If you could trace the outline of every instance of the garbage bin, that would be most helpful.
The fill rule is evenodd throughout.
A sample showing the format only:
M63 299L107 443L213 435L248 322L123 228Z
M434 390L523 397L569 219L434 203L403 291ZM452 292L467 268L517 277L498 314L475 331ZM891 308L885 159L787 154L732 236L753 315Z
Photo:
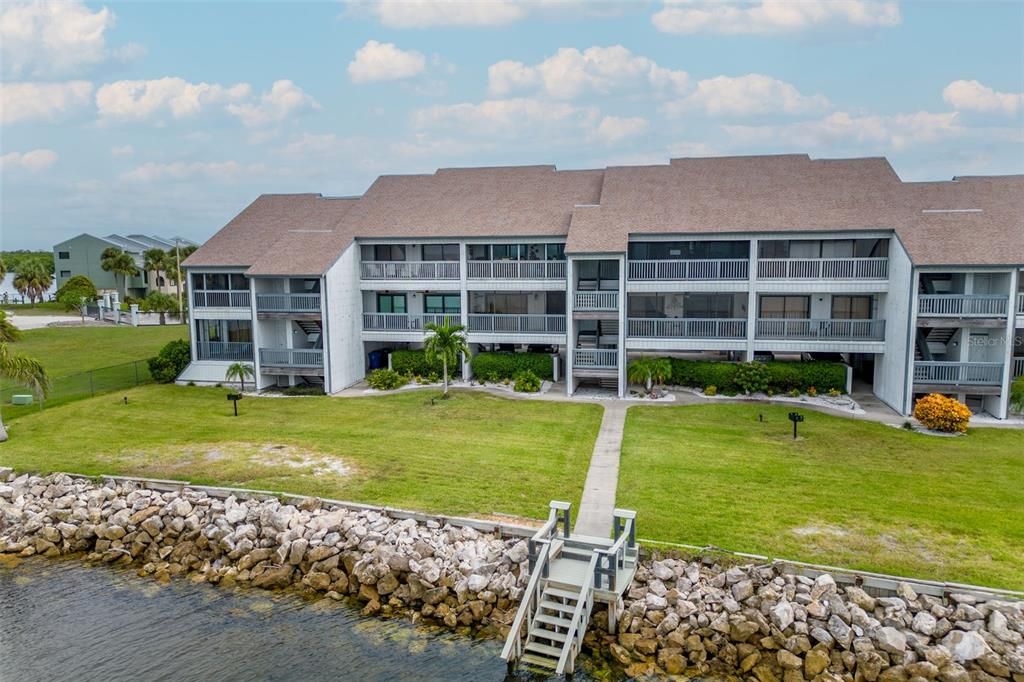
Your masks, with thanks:
M387 358L389 351L386 349L378 349L369 352L368 356L369 358L369 369L371 370L387 368Z

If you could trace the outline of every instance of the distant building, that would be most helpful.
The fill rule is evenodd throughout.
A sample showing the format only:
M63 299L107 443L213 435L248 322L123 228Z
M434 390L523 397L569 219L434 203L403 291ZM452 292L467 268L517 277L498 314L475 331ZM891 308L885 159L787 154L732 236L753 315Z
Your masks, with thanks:
M84 233L53 246L56 288L60 288L67 280L76 275L85 275L93 282L99 291L124 292L132 298L144 298L151 290L158 290L172 294L176 288L166 274L143 270L144 252L154 248L165 250L174 249L176 242L181 248L196 244L190 240L174 237L168 239L136 234L125 236L113 234L102 238ZM127 278L123 289L120 277L111 272L103 270L101 266L102 253L110 247L119 248L133 257L139 270L139 275Z

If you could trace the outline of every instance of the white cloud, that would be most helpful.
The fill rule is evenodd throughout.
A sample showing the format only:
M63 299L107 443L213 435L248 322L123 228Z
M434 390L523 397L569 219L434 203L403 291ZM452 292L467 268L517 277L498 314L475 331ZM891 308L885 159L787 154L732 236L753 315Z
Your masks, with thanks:
M774 34L798 32L830 25L837 25L858 28L880 28L896 26L902 21L898 2L891 0L754 0L739 1L719 0L665 0L663 8L652 16L652 23L659 31L676 34L712 33L725 34Z
M19 168L35 172L47 169L55 163L58 159L58 154L52 150L46 149L37 149L31 151L22 153L16 152L11 152L0 156L0 169L7 171Z
M134 147L129 144L124 145L111 147L111 155L120 158L130 157L134 155Z
M262 94L258 103L228 104L225 110L241 119L244 125L248 127L256 127L282 121L291 115L302 111L320 109L320 105L310 96L289 80L279 80L274 83L269 91Z
M64 114L89 104L93 88L92 83L84 80L47 83L38 82L6 83L0 84L0 121L5 124L33 120L54 120Z
M710 115L746 115L772 113L782 113L793 114L825 111L829 106L829 100L821 95L802 95L792 84L760 74L749 74L738 77L720 76L699 81L693 93L666 105L665 114L678 115L688 110L699 109Z
M398 80L416 76L424 70L426 63L425 56L415 51L406 51L399 49L394 43L381 43L374 40L370 40L357 51L353 60L348 64L347 71L353 83L362 83Z
M466 103L433 106L416 111L413 116L414 126L419 129L445 127L460 130L467 133L498 136L511 136L523 132L536 132L554 129L592 129L596 123L599 115L596 109L591 107L576 107L566 103L550 102L527 98L499 100L486 100L478 104Z
M121 175L122 180L134 182L152 182L166 180L188 180L198 178L207 180L226 181L230 182L246 177L264 174L267 169L263 164L243 164L232 160L221 162L182 162L162 163L148 162Z
M529 66L517 61L505 60L489 66L489 92L494 96L506 96L514 92L542 88L548 96L568 100L590 91L604 94L640 85L680 93L688 86L689 78L684 71L668 69L660 66L650 59L633 53L620 44L608 47L590 47L583 51L573 48L561 48L553 55L535 66Z
M526 3L514 0L378 0L366 4L367 9L378 18L381 23L392 28L421 28L443 26L481 27L486 26L497 26L512 23L525 17L527 7Z
M5 3L0 11L0 56L4 73L19 77L27 75L48 76L79 71L112 58L122 61L135 58L143 51L140 45L132 44L110 50L106 44L106 33L115 25L115 14L105 7L94 12L78 0L64 0L57 2L37 1L25 3Z
M999 92L975 80L958 80L950 83L943 91L943 99L957 110L962 110L982 112L998 112L1013 115L1024 107L1024 93L1013 93Z
M648 129L648 121L641 117L628 117L604 116L595 130L595 137L608 144L614 144L627 138L642 134Z
M109 120L142 120L158 115L169 113L174 118L178 119L196 115L209 105L243 101L251 95L251 86L243 82L229 87L217 84L191 83L177 77L166 77L153 80L123 80L101 86L96 95L96 104L101 118Z
M961 126L957 112L936 113L921 111L913 113L889 115L852 115L846 112L835 112L820 120L799 122L783 125L751 126L723 126L734 142L742 144L759 144L786 145L794 148L838 146L853 143L859 148L885 151L904 149L915 144L929 143L963 134L966 130Z

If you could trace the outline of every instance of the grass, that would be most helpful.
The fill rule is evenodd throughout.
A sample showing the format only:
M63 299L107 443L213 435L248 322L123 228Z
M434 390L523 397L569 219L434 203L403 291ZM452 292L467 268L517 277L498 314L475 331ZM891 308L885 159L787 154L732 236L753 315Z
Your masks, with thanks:
M668 407L633 407L628 413L620 471L617 506L637 510L640 537L696 545L714 545L725 549L908 576L1022 589L1024 582L1024 431L1005 429L972 429L961 438L940 438L808 411L794 442L787 407L727 404Z
M34 304L9 304L0 306L0 308L6 312L24 316L37 315L75 315L77 311L68 311L61 303L48 301Z
M359 398L247 398L239 403L240 416L233 418L225 389L150 384L124 392L130 403L119 403L122 393L83 400L21 417L10 425L11 440L0 446L0 464L23 471L125 474L307 494L454 514L487 514L494 512L541 518L550 499L565 499L578 504L602 413L598 405L505 399L475 392L454 392L451 400L430 402L436 391L409 391L390 396Z

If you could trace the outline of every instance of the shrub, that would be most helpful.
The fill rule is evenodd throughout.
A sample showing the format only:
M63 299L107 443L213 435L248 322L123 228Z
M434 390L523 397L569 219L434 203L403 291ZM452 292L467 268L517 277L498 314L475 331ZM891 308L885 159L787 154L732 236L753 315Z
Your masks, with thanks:
M156 356L148 360L150 374L157 383L172 383L188 365L191 359L189 341L181 339L169 342L162 348Z
M718 392L717 386L713 385L709 385L704 388L704 394L707 396L716 396Z
M516 377L520 372L529 371L542 379L550 380L553 376L553 367L551 355L543 353L487 352L475 354L471 360L472 373L485 381L496 382Z
M515 378L514 388L514 392L533 393L540 391L542 380L535 373L529 370L525 370L518 373Z
M748 390L773 391L777 393L785 393L797 390L797 395L812 386L816 387L819 391L835 389L841 392L845 390L846 376L846 366L840 363L820 361L802 362L779 362L757 363L758 369L740 369L751 364L713 361L701 361L673 358L670 384L698 388L709 385L716 385L722 393L735 393ZM743 386L740 381L746 382L748 376L756 381ZM765 385L760 382L762 374L766 380ZM757 387L749 390L750 385Z
M721 389L737 390L735 380L737 364L726 362L698 361L673 358L671 362L671 383L677 385L698 388L713 385Z
M799 390L800 389L793 388L795 389L791 389L788 393L789 396L795 398L799 397L801 394Z
M441 362L428 362L423 350L396 350L391 353L391 369L398 373L409 377L434 375L439 377L443 372L443 366ZM461 374L461 367L457 366L453 368L449 367L450 376Z
M807 395L810 397L817 397L818 393L817 387L813 386L809 386L806 391Z
M282 387L279 391L282 395L295 396L320 396L325 395L324 389L318 386L302 385Z
M837 389L833 388L832 388L827 391L828 396L833 397L833 398L838 397L842 395L842 392Z
M769 372L764 363L758 362L752 362L739 364L736 370L735 381L740 390L748 394L767 391L769 387Z
M1024 413L1024 376L1015 378L1011 385L1010 402L1012 410L1018 413Z
M955 399L938 394L930 394L916 401L913 413L914 417L928 429L953 433L966 432L971 414L967 406Z
M87 299L90 303L96 300L97 296L97 291L95 286L89 278L83 275L75 275L67 280L55 293L55 299L62 304L65 308L70 310L78 308L83 298Z
M370 372L367 376L367 382L371 388L379 390L394 390L403 386L409 382L407 377L393 370L387 369L377 369Z

